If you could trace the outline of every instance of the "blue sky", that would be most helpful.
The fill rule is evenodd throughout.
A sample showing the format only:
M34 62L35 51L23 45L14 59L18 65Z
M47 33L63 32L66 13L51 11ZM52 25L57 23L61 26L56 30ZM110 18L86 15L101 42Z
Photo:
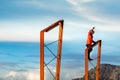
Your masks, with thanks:
M119 41L120 37L119 38L120 32L120 22L119 24L120 16L120 1L118 0L99 0L101 1L95 0L53 0L49 1L45 0L0 0L0 59L0 66L1 64L0 71L4 72L0 74L0 79L5 80L16 80L18 77L18 80L39 80L39 46L39 32L51 24L63 18L64 22L63 44L62 59L62 69L61 80L69 80L73 78L78 77L83 75L84 62L83 60L84 56L85 42L87 35L88 30L94 26L96 27L94 36L94 40L102 40L102 56L101 63L108 63L120 65L119 60L120 55L120 51L119 47L120 47ZM56 29L48 34L46 33L46 37L45 38L46 42L53 41L57 39L57 29ZM96 53L96 48L95 48L90 56L95 57ZM49 79L49 75L46 71L46 80ZM54 45L49 47L56 48ZM55 68L52 65L51 68ZM70 72L74 72L74 76L72 73ZM70 73L72 74L67 74Z

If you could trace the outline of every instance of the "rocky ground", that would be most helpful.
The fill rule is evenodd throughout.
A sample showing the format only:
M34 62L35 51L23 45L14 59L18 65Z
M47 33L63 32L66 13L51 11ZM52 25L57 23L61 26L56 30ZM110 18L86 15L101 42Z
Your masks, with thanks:
M100 70L101 68L100 73L100 80L120 80L120 66L108 64L101 64L101 66ZM95 80L95 68L91 69L90 68L89 75L89 80ZM72 79L73 80L84 80L84 77L80 78Z

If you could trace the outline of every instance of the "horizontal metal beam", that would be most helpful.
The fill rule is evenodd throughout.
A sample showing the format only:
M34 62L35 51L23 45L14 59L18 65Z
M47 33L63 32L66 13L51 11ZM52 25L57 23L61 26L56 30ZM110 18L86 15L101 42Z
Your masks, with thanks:
M60 21L62 24L64 20L60 20L52 24L46 28L41 31L47 32L51 30L57 26L58 26Z
M56 75L55 80L60 80L60 73L61 59L62 46L62 42L63 28L63 24L64 20L60 20L56 22L46 28L42 30L41 29L40 36L40 80L44 80L44 32L47 32L58 26L59 27L59 31L58 40L57 39L58 43L58 49L57 56L55 56L51 50L45 45L45 47L56 57L54 58L47 64L45 65L48 67L47 65L51 62L56 58L57 58L56 63ZM50 72L51 74L51 71Z
M96 43L92 45L92 48L96 46L97 45L99 44L97 43L101 43L101 40L97 40L99 41L96 41Z

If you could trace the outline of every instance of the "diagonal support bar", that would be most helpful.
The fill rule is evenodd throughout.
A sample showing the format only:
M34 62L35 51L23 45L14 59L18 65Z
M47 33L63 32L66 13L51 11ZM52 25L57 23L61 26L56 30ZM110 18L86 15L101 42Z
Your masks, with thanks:
M97 44L98 46L98 50L97 57L96 70L96 80L99 80L100 72L100 64L101 50L101 40L99 40L96 42L97 43L93 45L92 48L96 46ZM85 51L85 80L89 80L89 76L88 69L89 65L88 64L88 48L86 48Z
M58 26L59 26L59 30L58 43L58 49L57 56L56 59L57 57L56 68L56 75L55 80L59 80L60 78L60 72L61 58L62 46L62 42L63 28L63 22L65 21L62 20L60 20L56 22L44 29L40 31L40 80L44 80L44 32L47 32L53 29Z

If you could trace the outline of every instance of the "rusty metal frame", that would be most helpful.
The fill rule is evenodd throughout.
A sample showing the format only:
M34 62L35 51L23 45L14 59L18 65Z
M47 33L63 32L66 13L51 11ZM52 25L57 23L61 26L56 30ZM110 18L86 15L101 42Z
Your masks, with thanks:
M92 48L96 46L97 44L98 46L98 52L97 57L96 70L96 80L99 80L100 74L100 65L101 51L101 40L99 40L96 42L97 43L93 45ZM89 79L88 76L89 78L88 67L89 65L88 64L89 60L88 62L88 48L86 48L85 51L85 80L89 80Z
M57 55L56 68L56 75L55 80L59 80L60 78L60 72L61 58L62 47L62 43L63 29L63 22L65 21L62 20L60 20L56 22L44 29L40 31L40 80L44 80L44 32L47 32L53 29L58 26L59 26L59 30L58 41L58 46Z

